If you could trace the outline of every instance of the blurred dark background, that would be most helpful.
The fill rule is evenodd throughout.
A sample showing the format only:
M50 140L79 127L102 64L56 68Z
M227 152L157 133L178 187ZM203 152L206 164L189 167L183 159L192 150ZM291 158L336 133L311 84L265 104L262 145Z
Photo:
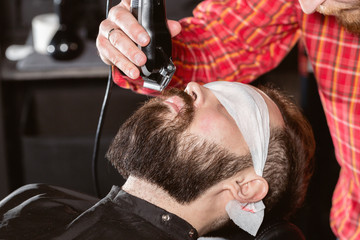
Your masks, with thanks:
M85 51L78 58L64 62L60 62L35 52L24 58L16 61L7 60L5 52L8 47L13 44L32 46L32 19L39 14L54 12L53 0L1 0L0 5L0 51L1 55L0 71L0 198L4 197L12 191L25 184L38 182L58 185L93 195L95 194L91 174L91 162L95 133L106 86L108 67L102 63L96 53L95 40L100 22L105 16L106 0L71 0L73 6L71 10L75 12L73 22L85 43ZM293 220L303 231L308 239L334 239L329 226L329 215L332 193L337 180L339 169L335 159L333 147L324 115L316 88L316 82L309 67L308 74L298 70L300 65L303 70L306 65L306 55L301 46L297 45L277 68L260 78L256 83L272 82L292 95L298 104L303 108L313 127L317 143L315 175L312 180L306 203ZM148 98L114 86L112 92L100 142L98 173L101 195L105 196L113 184L121 185L123 180L103 156L111 140L124 120L144 101ZM168 18L177 19L191 15L192 10L200 0L190 0L184 1L166 0ZM120 1L113 1L114 5Z

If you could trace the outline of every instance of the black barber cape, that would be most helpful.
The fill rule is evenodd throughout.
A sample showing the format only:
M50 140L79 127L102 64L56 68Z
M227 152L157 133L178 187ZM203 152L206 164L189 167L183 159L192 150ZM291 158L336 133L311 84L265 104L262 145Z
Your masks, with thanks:
M111 239L138 240L166 240L171 239L178 240L194 240L198 238L196 230L188 223L179 217L125 192L118 187L114 186L106 197L100 200L62 188L39 184L32 184L19 189L0 202L0 239L88 239L102 239L106 240Z

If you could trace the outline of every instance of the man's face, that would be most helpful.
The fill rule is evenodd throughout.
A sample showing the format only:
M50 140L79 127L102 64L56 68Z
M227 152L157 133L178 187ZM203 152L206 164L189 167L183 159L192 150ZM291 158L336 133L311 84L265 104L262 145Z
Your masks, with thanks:
M195 83L190 83L185 92L179 91L152 100L137 111L120 129L108 153L107 157L123 175L132 175L146 179L164 188L172 196L180 202L188 202L194 199L207 189L219 182L230 177L244 169L250 167L252 163L247 145L234 120L220 103L211 90ZM263 98L268 103L270 121L270 125L277 127L283 125L281 113L270 99Z
M335 16L341 25L342 25L350 31L356 34L360 34L360 0L299 0L302 9L306 14L310 14L316 11L322 14L327 15Z
M151 182L161 187L180 203L187 203L195 199L206 190L218 182L231 176L252 165L251 157L247 154L243 156L233 154L223 147L206 138L192 134L189 130L190 125L195 121L195 107L194 102L190 96L182 91L175 89L172 93L151 100L137 111L121 126L108 151L107 157L124 177L131 175ZM201 94L198 98L193 99L202 99Z

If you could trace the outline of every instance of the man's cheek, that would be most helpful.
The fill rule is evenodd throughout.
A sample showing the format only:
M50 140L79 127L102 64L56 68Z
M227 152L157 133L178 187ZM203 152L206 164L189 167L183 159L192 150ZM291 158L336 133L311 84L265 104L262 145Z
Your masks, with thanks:
M205 117L207 118L198 118L194 121L192 123L190 127L190 132L193 134L195 134L204 138L207 139L213 138L217 136L218 129L220 129L224 126L220 126L214 119L210 117Z

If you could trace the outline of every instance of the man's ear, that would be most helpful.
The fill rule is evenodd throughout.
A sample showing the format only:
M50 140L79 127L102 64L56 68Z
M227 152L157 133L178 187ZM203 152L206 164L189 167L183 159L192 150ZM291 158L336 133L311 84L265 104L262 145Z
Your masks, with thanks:
M264 198L268 192L268 184L266 180L262 177L257 175L254 171L252 167L250 171L246 170L242 171L239 175L232 178L228 179L229 181L225 184L225 188L231 192L233 199L235 199L242 203L258 202Z

